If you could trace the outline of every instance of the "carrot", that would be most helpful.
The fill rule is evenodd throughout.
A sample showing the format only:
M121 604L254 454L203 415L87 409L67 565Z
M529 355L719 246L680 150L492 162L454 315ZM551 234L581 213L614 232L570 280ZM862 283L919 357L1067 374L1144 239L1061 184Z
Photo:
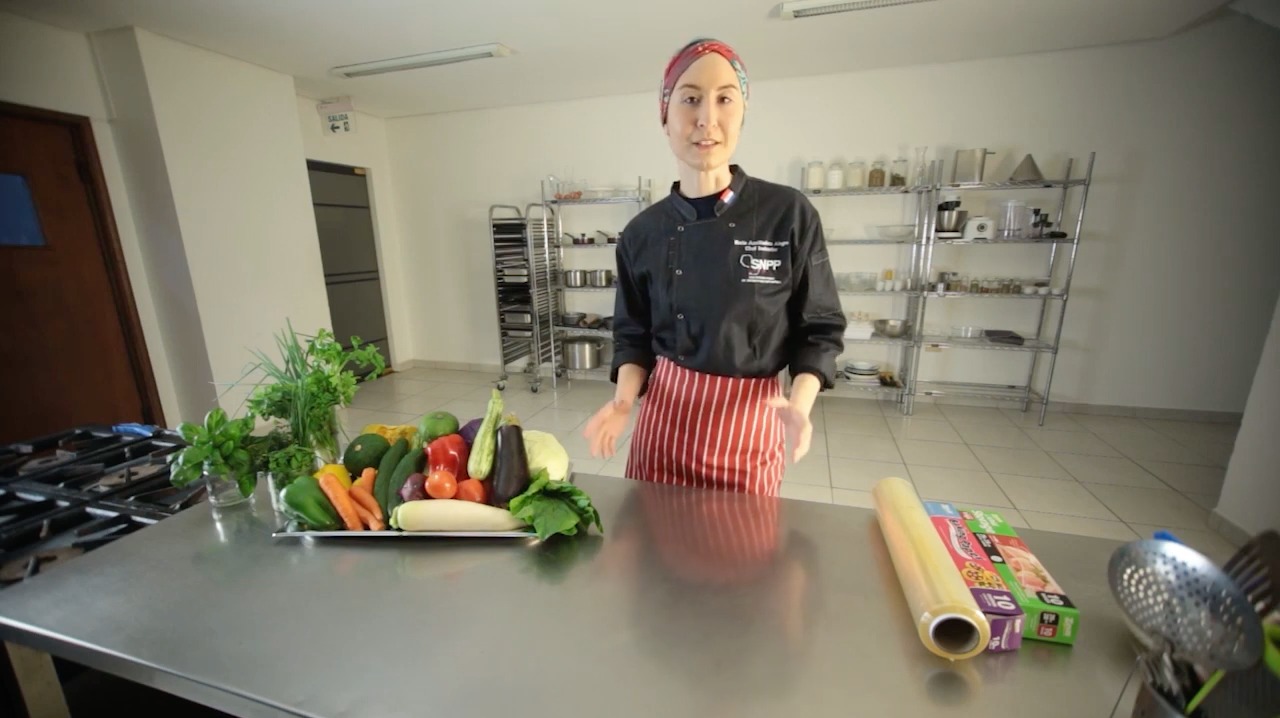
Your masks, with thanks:
M381 519L375 516L367 509L359 503L355 503L354 507L360 519L370 530L379 531L386 529L385 525Z
M376 467L366 467L363 471L357 481L353 483L353 488L357 486L363 488L372 495L377 472Z
M381 508L371 493L362 487L358 486L353 486L349 493L354 502L359 506L363 506L367 511L380 520L384 518Z
M331 473L324 473L319 480L319 484L325 494L339 514L348 530L355 531L364 531L364 526L361 522L350 497L338 479Z

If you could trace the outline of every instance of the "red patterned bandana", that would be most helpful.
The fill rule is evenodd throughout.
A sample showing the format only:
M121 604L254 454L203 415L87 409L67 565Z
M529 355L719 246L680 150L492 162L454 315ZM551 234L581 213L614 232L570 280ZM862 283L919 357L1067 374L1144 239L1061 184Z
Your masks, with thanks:
M660 118L663 125L667 122L668 107L671 95L679 78L697 59L712 53L718 54L728 61L737 75L744 103L748 100L749 92L749 83L743 62L736 52L726 44L715 39L703 38L689 43L671 58L664 73L660 97Z

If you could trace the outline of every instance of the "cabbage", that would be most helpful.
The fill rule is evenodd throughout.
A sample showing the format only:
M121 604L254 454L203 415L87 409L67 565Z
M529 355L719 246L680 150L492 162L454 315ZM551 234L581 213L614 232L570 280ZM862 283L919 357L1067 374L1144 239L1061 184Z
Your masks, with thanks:
M551 481L563 481L568 478L569 458L567 452L554 435L547 432L532 430L524 430L523 437L530 474L535 474L541 469L546 469Z

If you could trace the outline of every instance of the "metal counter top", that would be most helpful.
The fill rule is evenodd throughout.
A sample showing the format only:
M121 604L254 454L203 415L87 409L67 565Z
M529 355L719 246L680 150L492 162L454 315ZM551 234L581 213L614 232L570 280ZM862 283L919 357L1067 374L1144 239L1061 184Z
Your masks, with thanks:
M274 515L266 495L217 515L204 504L87 554L61 568L0 592L0 636L243 716L391 717L432 715L536 718L571 715L645 716L934 716L988 718L994 715L1107 716L1134 661L1126 627L1106 585L1106 565L1118 542L1029 530L1020 532L1081 610L1080 638L1074 648L1027 641L1018 653L985 655L953 665L928 653L918 639L872 510L668 487L601 477L578 476L603 516L607 534L539 545L522 540L273 540Z

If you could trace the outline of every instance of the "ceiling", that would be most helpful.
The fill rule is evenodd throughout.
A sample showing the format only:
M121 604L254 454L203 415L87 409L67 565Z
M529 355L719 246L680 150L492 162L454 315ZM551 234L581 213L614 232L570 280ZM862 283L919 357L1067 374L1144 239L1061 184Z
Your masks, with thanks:
M445 112L655 90L668 55L692 37L711 34L736 46L754 80L955 61L1134 41L1168 36L1223 8L1224 0L945 0L791 21L777 20L774 0L453 0L0 0L0 9L80 33L131 25L292 75L301 94L315 98L350 94L358 110L385 117ZM492 42L505 43L517 53L507 57L349 80L330 77L327 70L335 66Z

